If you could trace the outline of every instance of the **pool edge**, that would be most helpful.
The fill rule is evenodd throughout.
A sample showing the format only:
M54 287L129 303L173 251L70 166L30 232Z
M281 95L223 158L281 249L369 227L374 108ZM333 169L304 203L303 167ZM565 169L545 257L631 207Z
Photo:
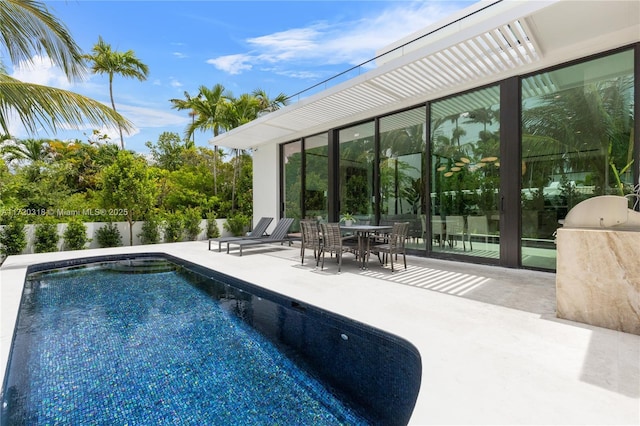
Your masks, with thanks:
M166 244L153 246L123 247L85 251L75 251L44 254L23 255L9 257L0 268L0 300L11 301L15 306L6 312L7 321L3 318L0 328L0 368L3 386L0 392L4 389L11 346L13 340L20 302L22 297L26 277L29 273L74 266L105 261L122 260L143 257L161 257L195 269L210 271L250 285L254 288L275 294L287 301L296 301L310 308L327 312L331 315L341 319L350 321L374 330L378 333L390 338L415 354L422 370L422 357L419 349L411 340L392 331L365 322L355 316L346 315L317 305L311 300L287 295L263 285L242 278L238 278L219 271L191 259L188 252L183 255L175 244L168 248ZM416 399L413 403L414 409L418 402L422 383L422 371L418 375L419 381ZM5 297L8 293L19 293L16 303L16 294L11 297ZM149 250L155 247L159 250ZM6 280L10 281L7 286ZM4 396L0 393L0 398Z

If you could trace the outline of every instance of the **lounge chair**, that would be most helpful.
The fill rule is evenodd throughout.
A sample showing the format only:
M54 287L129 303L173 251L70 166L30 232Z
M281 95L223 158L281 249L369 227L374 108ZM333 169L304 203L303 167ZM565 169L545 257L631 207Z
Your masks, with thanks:
M240 239L227 242L227 253L229 253L231 245L235 245L239 246L240 252L241 257L244 246L245 247L268 244L274 243L291 242L292 238L288 236L289 230L293 224L294 218L281 218L278 222L271 235L258 239Z
M274 218L271 217L262 217L251 232L246 236L232 236L213 238L209 239L209 250L211 250L211 242L218 242L218 251L221 252L222 244L226 242L237 240L248 239L258 239L266 237L265 233L266 233L267 228Z

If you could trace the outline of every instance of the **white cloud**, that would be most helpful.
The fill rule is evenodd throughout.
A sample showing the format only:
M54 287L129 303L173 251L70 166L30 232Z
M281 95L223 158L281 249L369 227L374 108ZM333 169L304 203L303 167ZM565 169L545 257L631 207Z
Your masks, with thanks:
M151 107L143 107L126 104L118 105L118 112L126 118L132 123L134 128L128 134L129 137L140 133L140 129L149 128L164 128L172 126L185 126L190 122L187 116L161 110L162 109ZM50 134L41 129L34 135L29 134L22 125L18 117L14 114L9 114L8 118L10 134L19 138L32 137L44 137L77 138L79 132L89 135L96 127L88 123L76 127L60 124L58 125L56 134ZM113 140L119 140L119 133L117 128L104 126L99 129L102 133L106 134Z
M173 52L172 55L180 59L188 58L189 57L185 54L181 52Z
M168 105L161 103L157 104L150 100L133 93L119 94L116 103L118 112L128 119L134 127L127 136L130 137L141 134L148 128L163 129L174 127L184 128L190 121L189 117L185 114L166 111ZM52 64L50 60L42 57L34 57L31 64L21 63L13 69L11 76L21 81L69 90L79 93L79 89L85 92L94 92L103 95L108 94L108 87L103 83L99 84L86 81L72 85L61 70ZM95 126L88 123L73 127L59 123L55 134L48 132L43 129L36 129L35 135L27 132L15 111L8 110L5 114L10 134L18 138L35 137L56 137L62 139L80 139L85 140L92 135ZM116 128L105 126L97 130L109 136L113 143L119 143L119 132ZM181 87L182 83L172 76L169 84L174 87ZM153 80L153 85L162 85L161 79ZM110 107L110 103L106 101L102 104Z
M207 60L206 62L215 66L216 68L226 72L232 75L235 75L248 70L252 69L252 65L250 63L254 58L253 56L246 54L238 54L234 55L229 55Z
M178 114L161 110L156 108L134 106L126 104L128 105L118 105L118 112L131 121L136 127L143 128L161 128L171 126L186 126L189 122L189 117L185 114Z
M269 62L276 62L293 58L315 56L317 51L322 48L319 44L324 35L322 31L325 25L321 24L316 24L310 27L293 29L255 38L248 39L247 42L257 49L266 53L257 57Z
M223 56L206 61L229 74L237 74L250 69L259 64L276 64L273 68L273 72L282 75L307 77L307 72L301 68L307 65L328 64L346 64L357 65L373 58L376 50L429 25L447 16L461 7L461 3L451 2L416 1L412 2L391 3L391 7L354 21L324 22L316 22L306 27L294 28L245 40L250 48L249 52Z
M37 55L31 58L31 62L20 61L15 67L11 76L23 82L49 86L67 90L72 86L64 73L60 68L53 64L49 58L44 56Z

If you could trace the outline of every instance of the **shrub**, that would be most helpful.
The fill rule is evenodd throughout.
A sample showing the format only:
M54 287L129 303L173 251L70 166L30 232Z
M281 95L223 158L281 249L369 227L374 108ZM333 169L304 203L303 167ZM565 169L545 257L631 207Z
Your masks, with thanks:
M24 228L24 221L18 216L13 216L4 221L4 228L0 230L0 253L5 256L21 254L27 244L26 235Z
M68 222L67 227L63 234L64 246L66 250L79 250L84 248L87 243L91 241L91 239L87 238L86 233L87 229L83 222L76 218L73 218Z
M156 215L149 215L145 221L142 226L141 233L137 235L141 240L142 244L156 244L160 242L160 234L159 229L160 225L160 221Z
M122 237L120 232L116 225L110 222L105 225L97 230L95 234L97 240L100 247L117 247L122 245Z
M249 217L242 214L238 214L233 216L228 217L224 225L225 230L229 231L235 236L243 236L245 228L249 225L250 221Z
M164 222L164 238L165 242L175 242L182 241L183 228L183 224L182 215L178 213L174 213L167 216Z
M35 253L41 253L54 252L58 250L57 244L60 238L57 229L57 224L53 223L44 223L36 225L34 248Z
M191 241L196 240L201 231L200 224L202 219L202 215L200 209L196 208L187 208L184 213L183 220L184 231L186 235L187 239Z
M207 221L206 226L206 234L207 238L216 238L220 237L220 232L217 223L216 218L216 214L213 212L209 212L206 217Z

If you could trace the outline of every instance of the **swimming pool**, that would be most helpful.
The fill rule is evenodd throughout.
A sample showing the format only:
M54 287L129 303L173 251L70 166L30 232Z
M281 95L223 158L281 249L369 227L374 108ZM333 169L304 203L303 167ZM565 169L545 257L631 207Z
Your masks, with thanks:
M406 341L223 274L167 256L160 260L138 255L110 263L106 257L88 266L89 259L30 267L3 390L2 423L98 423L163 424L278 424L407 424L420 386L421 366L417 350Z

